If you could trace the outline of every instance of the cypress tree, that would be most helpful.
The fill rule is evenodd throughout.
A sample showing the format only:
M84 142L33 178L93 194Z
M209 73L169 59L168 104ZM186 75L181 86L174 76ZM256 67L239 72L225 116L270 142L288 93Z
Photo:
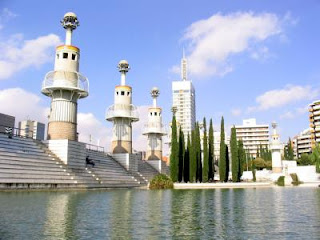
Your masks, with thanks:
M203 142L203 159L202 176L202 181L204 182L208 182L209 176L209 162L208 142L207 135L206 124L206 120L204 117L203 122L204 131Z
M186 183L190 181L190 175L189 177L190 173L190 138L188 133L187 142L187 148L185 152L184 159L184 182L186 182Z
M183 164L184 162L185 146L184 139L184 135L180 126L179 137L179 144L178 142L179 147L178 156L179 156L178 171L178 181L181 182L182 182L183 178L183 174L184 168Z
M220 154L219 165L219 169L220 181L223 182L225 181L226 177L227 164L226 160L227 161L226 157L227 147L225 143L225 139L224 124L224 119L222 116L221 122L220 139Z
M238 153L238 149L236 135L236 131L235 127L232 127L231 132L231 140L230 144L231 152L232 170L232 181L234 182L238 182L240 181L239 176L240 172L239 174L240 167Z
M288 160L293 160L294 158L293 149L291 143L291 138L289 138L288 143Z
M199 125L200 124L196 123L195 139L196 147L195 145L196 159L196 170L197 168L196 175L196 181L202 182L202 169L201 152L201 145L200 132Z
M191 145L189 149L190 153L189 152L190 160L189 158L190 166L190 175L189 173L190 179L189 177L190 182L196 182L196 170L197 172L196 165L196 157L195 144L196 146L195 139L195 130L192 130L191 135Z
M225 177L224 182L227 182L229 179L230 163L229 154L229 148L225 143L225 147L226 151L225 152L226 156L225 154L226 164L226 173Z
M178 146L177 135L177 131L176 120L175 115L173 115L172 122L172 127L171 142L171 146L170 165L170 175L173 182L177 182L178 178Z
M240 181L242 174L243 176L244 166L246 162L246 155L245 151L243 147L243 142L244 141L240 140L238 142L238 149L239 165L239 179Z
M212 119L210 119L209 134L209 140L208 161L209 168L208 177L209 180L213 180L214 178L214 139L213 128Z

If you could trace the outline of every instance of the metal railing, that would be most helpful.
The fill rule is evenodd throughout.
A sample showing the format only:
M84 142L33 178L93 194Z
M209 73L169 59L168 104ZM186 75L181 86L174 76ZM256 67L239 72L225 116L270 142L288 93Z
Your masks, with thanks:
M98 146L99 145L88 144L87 142L86 147L86 149L93 151L104 152L104 147Z
M14 136L16 137L29 138L33 138L33 131L26 129L22 129L9 126L4 125L0 125L0 134L2 134L6 135L10 138Z
M118 105L114 105L110 106L106 112L106 119L111 119L115 117L131 118L133 121L137 121L139 120L139 116L137 108L133 105L117 104Z
M79 92L83 92L83 95L88 95L89 89L89 82L87 78L80 73L78 72L55 71L54 71L49 71L46 75L43 81L42 86L42 91L45 95L50 93L50 89L63 88L78 90Z

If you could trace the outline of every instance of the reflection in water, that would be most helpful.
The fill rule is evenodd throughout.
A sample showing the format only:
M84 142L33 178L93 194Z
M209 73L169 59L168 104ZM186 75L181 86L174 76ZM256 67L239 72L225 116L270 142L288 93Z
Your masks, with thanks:
M0 239L160 239L228 239L317 239L320 235L320 189L296 188L270 188L268 189L228 189L206 190L156 190L152 191L140 190L120 190L76 192L22 192L0 193Z

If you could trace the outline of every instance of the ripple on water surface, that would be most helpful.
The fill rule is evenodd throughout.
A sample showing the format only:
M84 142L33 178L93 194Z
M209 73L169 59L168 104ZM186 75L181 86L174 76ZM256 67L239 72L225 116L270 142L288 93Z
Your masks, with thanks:
M227 189L205 190L118 190L75 192L6 192L0 193L0 239L121 239L166 239L170 238L179 239L221 239L225 238L232 239L319 239L320 233L320 190L313 188L268 188L266 189Z

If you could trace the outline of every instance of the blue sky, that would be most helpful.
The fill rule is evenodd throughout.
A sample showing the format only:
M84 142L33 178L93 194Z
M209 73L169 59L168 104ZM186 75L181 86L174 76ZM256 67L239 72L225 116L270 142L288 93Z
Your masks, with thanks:
M227 126L242 124L242 119L256 117L258 123L269 124L274 120L278 122L283 142L308 127L307 105L320 97L320 64L319 60L320 52L319 43L320 1L301 1L164 1L92 1L89 5L87 1L29 1L1 0L0 5L0 93L0 112L16 115L18 120L28 118L44 121L50 103L49 99L41 94L41 84L46 72L53 70L55 46L64 41L65 33L59 22L67 11L76 12L81 25L73 34L73 44L81 49L80 71L90 79L90 97L79 101L79 130L85 142L89 134L107 146L111 136L110 125L104 119L106 108L113 104L113 87L120 82L120 76L116 68L118 61L126 58L131 66L131 70L128 74L127 83L133 87L133 103L140 108L141 122L134 125L135 129L136 149L146 138L140 135L146 109L152 102L149 92L153 86L158 86L161 92L158 102L163 108L164 123L168 123L171 118L170 108L172 103L171 82L180 78L177 73L184 46L190 66L190 77L196 89L197 118L213 118L217 131L222 114Z

